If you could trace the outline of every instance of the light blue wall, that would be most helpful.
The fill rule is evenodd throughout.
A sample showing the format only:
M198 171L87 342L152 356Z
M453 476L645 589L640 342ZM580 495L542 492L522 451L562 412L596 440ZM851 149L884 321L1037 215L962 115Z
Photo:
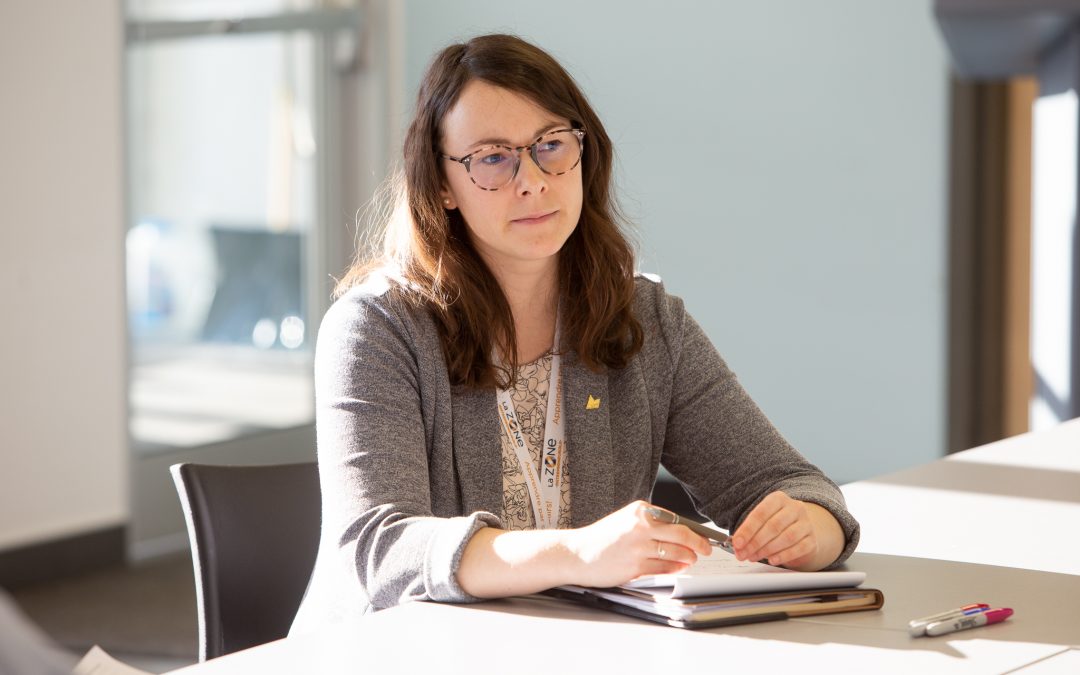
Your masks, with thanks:
M470 1L408 0L405 5L405 76L409 106L429 57L448 42L482 32L509 31L533 40L559 58L582 85L617 145L623 202L639 229L642 269L662 275L670 291L680 295L767 414L797 447L839 481L853 480L940 457L945 444L947 60L927 1L723 2L574 2L551 0L542 4Z

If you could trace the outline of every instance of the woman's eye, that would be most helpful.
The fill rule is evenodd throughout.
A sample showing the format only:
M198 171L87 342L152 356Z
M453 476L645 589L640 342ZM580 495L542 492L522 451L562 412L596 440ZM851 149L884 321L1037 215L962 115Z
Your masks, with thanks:
M490 154L482 155L479 159L479 163L489 166L496 166L507 160L506 154L500 153L492 153Z
M543 153L549 153L558 151L563 145L563 141L555 139L557 140L546 141L538 146L538 152Z

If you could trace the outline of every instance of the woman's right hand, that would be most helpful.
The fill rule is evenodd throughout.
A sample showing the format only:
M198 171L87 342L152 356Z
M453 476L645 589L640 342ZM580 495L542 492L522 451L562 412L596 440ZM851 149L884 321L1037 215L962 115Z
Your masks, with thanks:
M597 587L617 586L642 575L677 573L697 561L698 556L708 556L712 550L711 542L682 525L665 523L653 519L645 510L653 506L645 501L638 500L585 527L567 531L565 544L572 557L574 568L570 574L573 584Z

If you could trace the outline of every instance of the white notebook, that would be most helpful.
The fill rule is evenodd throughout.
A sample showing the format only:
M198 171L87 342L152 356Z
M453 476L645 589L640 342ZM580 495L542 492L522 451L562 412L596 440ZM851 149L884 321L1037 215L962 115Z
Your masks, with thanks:
M673 598L687 598L700 596L800 590L823 588L842 588L858 586L865 581L866 573L852 571L800 572L761 563L737 560L731 553L715 547L709 557L699 557L698 562L680 573L674 574L642 576L622 586L624 588L636 589Z

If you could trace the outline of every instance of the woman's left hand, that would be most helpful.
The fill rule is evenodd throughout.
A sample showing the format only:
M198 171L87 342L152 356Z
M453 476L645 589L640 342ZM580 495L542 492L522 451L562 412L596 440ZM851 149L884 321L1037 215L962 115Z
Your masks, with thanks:
M750 513L732 535L732 544L737 558L741 560L766 560L771 565L807 571L815 571L828 566L839 556L844 546L844 534L839 524L829 511L818 505L793 499L780 490L766 496Z

